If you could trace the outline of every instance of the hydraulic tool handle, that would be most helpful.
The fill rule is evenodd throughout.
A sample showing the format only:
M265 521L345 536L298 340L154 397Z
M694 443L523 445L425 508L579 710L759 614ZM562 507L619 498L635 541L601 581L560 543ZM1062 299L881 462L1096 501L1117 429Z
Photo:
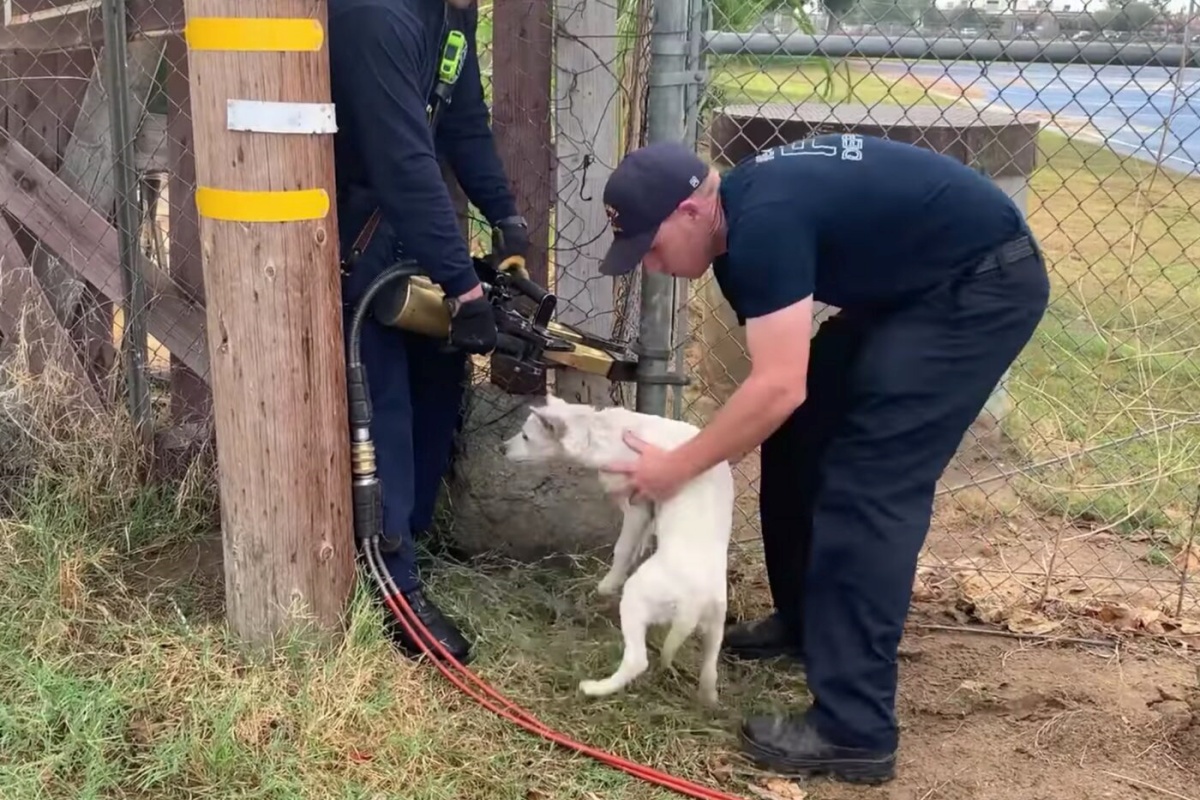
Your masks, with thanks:
M509 256L500 263L495 269L497 275L504 275L511 286L523 295L532 300L537 304L541 304L550 292L530 279L527 272L523 256Z
M548 295L548 291L531 280L527 278L515 276L511 276L510 281L513 288L539 305Z
M497 333L497 343L491 353L509 356L519 360L523 359L529 346L519 337L505 333ZM445 354L459 353L460 349L447 341L441 344L439 351Z
M497 342L494 352L498 354L505 355L518 359L520 359L524 356L527 349L527 344L519 337L505 333L498 333Z

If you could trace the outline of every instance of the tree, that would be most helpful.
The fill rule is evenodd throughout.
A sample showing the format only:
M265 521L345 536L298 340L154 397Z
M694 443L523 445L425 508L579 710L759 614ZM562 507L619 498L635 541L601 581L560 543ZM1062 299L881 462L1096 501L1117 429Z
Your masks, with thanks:
M859 0L859 13L855 15L856 19L877 23L906 23L911 24L919 21L923 17L924 13L932 7L932 0Z
M811 20L804 8L807 0L714 0L714 23L719 29L740 32L745 32L757 25L767 14L783 11L796 18L802 30L809 32L812 30Z
M1169 0L1153 0L1154 4L1137 0L1109 0L1107 11L1096 14L1096 19L1101 29L1124 32L1141 30L1158 19Z
M949 9L944 13L945 18L948 24L953 27L983 27L987 24L983 16L977 9L970 7L960 7Z
M840 19L853 9L858 0L821 0L823 8L829 15L831 19Z

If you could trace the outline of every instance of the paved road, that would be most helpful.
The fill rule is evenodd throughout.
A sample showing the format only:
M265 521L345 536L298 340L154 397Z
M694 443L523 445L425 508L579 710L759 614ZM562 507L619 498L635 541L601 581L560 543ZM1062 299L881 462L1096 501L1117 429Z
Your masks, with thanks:
M906 67L915 76L926 80L948 77L961 86L979 89L986 97L976 101L982 105L1006 105L1014 110L1054 114L1061 122L1089 121L1094 132L1117 152L1154 162L1162 146L1162 160L1166 167L1187 173L1200 173L1200 69L1185 69L1176 96L1175 71L1157 67L1093 67L1073 65L948 62L920 62Z

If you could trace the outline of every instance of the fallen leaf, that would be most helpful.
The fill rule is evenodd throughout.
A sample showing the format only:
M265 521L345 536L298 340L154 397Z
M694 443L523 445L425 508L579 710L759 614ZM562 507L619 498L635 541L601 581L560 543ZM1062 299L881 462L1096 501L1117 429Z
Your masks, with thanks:
M924 576L918 574L915 579L912 589L912 602L928 602L939 598L942 593L927 582Z
M1187 636L1200 635L1200 621L1185 619L1180 620L1173 620L1166 624L1167 626L1174 629L1177 633ZM1197 675L1200 676L1200 670Z
M1093 609L1094 616L1102 622L1124 631L1143 630L1155 634L1165 633L1165 615L1158 609L1131 606L1123 603L1107 603Z
M1058 628L1062 625L1062 620L1051 620L1040 614L1030 611L1017 609L1010 614L1006 624L1007 628L1014 633L1025 635L1045 635Z
M769 779L764 786L749 785L750 790L757 795L765 800L805 800L807 793L796 784L790 781L781 779Z
M994 624L1004 622L1013 610L1020 606L1024 600L1022 587L1012 581L1000 581L994 584L982 575L963 572L955 576L958 588L974 617L982 622Z
M1175 556L1174 561L1177 568L1190 575L1200 573L1200 546L1193 544L1186 549L1181 551Z

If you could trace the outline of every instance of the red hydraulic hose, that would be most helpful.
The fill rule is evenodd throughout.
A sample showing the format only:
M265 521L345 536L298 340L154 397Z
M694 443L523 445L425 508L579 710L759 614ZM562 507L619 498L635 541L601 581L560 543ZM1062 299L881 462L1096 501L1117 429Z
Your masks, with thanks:
M607 765L621 770L642 780L671 790L679 794L701 800L745 800L740 797L705 787L599 750L573 740L547 727L528 712L513 703L455 659L440 641L435 639L416 616L402 594L392 589L383 576L387 574L374 542L366 547L368 564L387 604L408 635L416 641L423 652L452 684L495 714L558 745L586 755ZM461 677L469 679L485 693L504 707L500 707L465 684ZM427 642L432 642L438 653L435 657Z

